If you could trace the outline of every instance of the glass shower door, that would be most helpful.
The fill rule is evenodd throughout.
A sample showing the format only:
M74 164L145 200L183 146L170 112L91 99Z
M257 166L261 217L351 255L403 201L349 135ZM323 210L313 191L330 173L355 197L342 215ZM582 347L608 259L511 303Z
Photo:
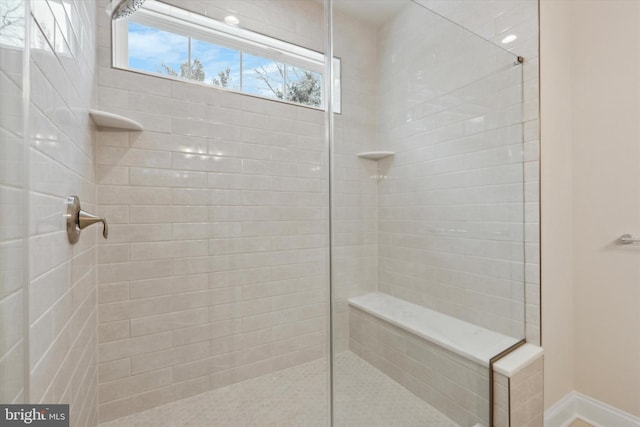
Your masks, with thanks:
M467 427L491 424L489 369L491 358L521 341L524 336L524 301L522 67L518 57L428 9L411 1L381 2L376 13L363 13L362 3L348 0L333 0L334 55L342 58L342 114L335 117L332 188L332 276L334 425L446 425Z
M0 31L0 127L0 331L0 403L22 403L25 399L25 363L27 352L24 333L24 318L26 263L26 229L25 186L26 182L25 167L25 150L23 106L23 60L25 37L25 0L0 0L0 12L4 19Z
M108 391L97 396L101 421L117 427L137 422L147 425L182 424L187 413L190 425L328 425L328 344L328 162L320 80L326 36L323 2L311 0L212 0L189 2L179 0L147 1L128 20L112 23L101 10L97 16L99 28L98 103L101 109L138 120L147 126L143 132L132 132L124 145L118 133L98 131L98 190L99 210L111 215L110 240L100 240L99 277L99 289L116 291L98 302L100 329L125 325L120 334L99 335L99 388ZM142 159L141 150L165 161L132 163L130 155ZM140 378L149 380L142 393L126 386ZM112 173L128 167L132 179L114 180ZM170 45L174 50L170 56L161 49L148 49L148 39L158 46ZM129 91L120 104L110 95ZM133 348L127 355L120 350L124 343ZM111 63L112 31L116 50ZM151 197L135 197L143 191Z

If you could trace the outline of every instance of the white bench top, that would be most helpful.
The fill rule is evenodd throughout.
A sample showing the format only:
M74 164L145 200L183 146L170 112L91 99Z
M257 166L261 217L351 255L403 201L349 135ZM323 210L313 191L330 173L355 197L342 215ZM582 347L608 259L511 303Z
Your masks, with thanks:
M398 327L484 366L489 367L491 358L515 344L520 340L455 318L419 305L408 302L384 293L372 293L348 299L349 304L369 314L382 319Z
M493 365L494 371L499 373L509 378L511 378L520 371L528 366L543 355L543 348L530 344L524 344L524 345L513 351L499 360Z

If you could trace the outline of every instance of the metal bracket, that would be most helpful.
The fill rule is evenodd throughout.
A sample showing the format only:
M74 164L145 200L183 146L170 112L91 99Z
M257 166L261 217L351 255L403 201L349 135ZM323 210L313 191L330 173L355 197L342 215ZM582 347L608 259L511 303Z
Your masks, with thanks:
M616 240L620 243L623 244L627 244L640 243L640 238L635 238L630 234L623 234Z

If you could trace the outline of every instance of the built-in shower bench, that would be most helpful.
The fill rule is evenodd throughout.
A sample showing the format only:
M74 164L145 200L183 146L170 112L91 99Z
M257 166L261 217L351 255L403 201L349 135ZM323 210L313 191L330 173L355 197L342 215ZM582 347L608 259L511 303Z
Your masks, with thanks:
M518 339L498 333L413 303L408 302L384 293L371 293L348 299L349 305L387 322L399 328L483 366L489 367L491 358L519 342Z
M490 425L489 368L491 359L505 350L517 344L519 340L394 297L383 293L371 293L349 299L349 346L351 350L426 401L461 426Z

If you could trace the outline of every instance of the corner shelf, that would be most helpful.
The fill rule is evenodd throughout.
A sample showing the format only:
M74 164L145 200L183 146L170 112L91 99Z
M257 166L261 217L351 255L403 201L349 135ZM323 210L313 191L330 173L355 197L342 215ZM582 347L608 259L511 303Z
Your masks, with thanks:
M111 128L125 130L129 130L140 131L144 130L143 126L138 122L133 120L116 114L98 110L89 109L89 114L92 118L97 126L103 128Z
M357 156L361 158L372 160L378 160L394 156L395 154L394 152L388 151L372 151L370 152L366 152L358 153Z

